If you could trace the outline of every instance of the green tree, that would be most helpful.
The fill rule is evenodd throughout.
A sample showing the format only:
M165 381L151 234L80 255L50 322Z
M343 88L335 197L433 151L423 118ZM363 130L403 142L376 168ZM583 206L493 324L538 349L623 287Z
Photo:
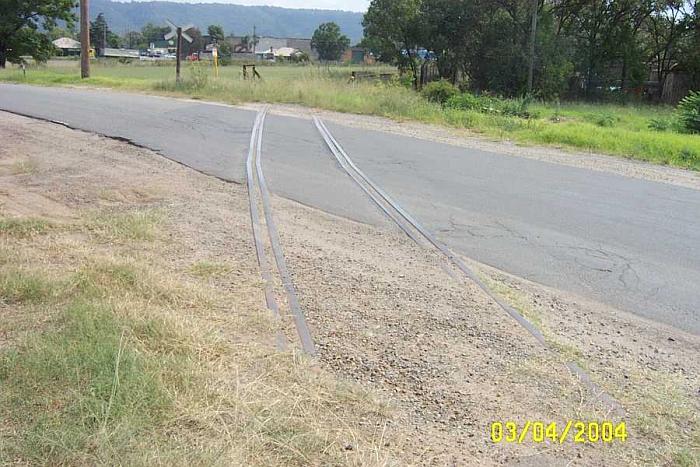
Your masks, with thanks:
M477 31L482 31L481 24L482 20L481 14L486 7L481 1L459 0L424 0L420 6L421 22L424 29L422 34L424 46L435 52L439 71L442 78L455 82L459 73L468 76L474 75L473 64L477 55L475 52L481 42Z
M0 68L5 68L6 62L17 63L21 61L23 55L31 55L36 61L46 61L55 50L49 38L44 32L55 27L58 19L70 24L74 23L75 17L72 11L75 5L73 0L0 0Z
M693 62L686 59L693 57L700 57L700 55L695 47L685 48L684 45L688 43L689 39L697 34L693 29L693 11L697 12L697 4L694 10L689 8L687 3L682 0L670 0L655 6L646 23L646 28L648 35L648 51L650 60L659 83L658 90L659 98L665 82L672 70L679 62L685 66L686 70L693 74ZM695 62L695 68L700 66Z
M164 39L164 35L170 31L170 28L166 26L164 27L158 26L151 23L147 23L147 24L143 26L141 32L147 48L150 44Z
M186 32L193 39L191 43L183 40L182 49L182 56L183 58L194 53L199 52L203 50L205 46L205 42L201 32L198 28L192 28Z
M96 49L103 49L107 47L116 48L121 47L121 38L116 34L110 30L106 19L103 13L99 13L95 20L90 23L90 42Z
M382 51L383 60L387 61L388 55L403 69L410 69L413 75L413 85L417 90L418 84L418 61L415 51L422 38L422 26L420 12L420 0L372 0L363 19L363 24L365 37L376 47Z
M223 57L229 57L232 52L232 47L230 43L226 40L224 31L222 26L218 25L211 25L207 27L207 32L211 39L212 43L217 44L218 54Z
M218 52L220 56L225 57L230 57L233 51L233 48L231 44L228 40L221 41L223 42L218 43Z
M212 42L217 43L221 43L224 41L225 35L223 28L219 25L209 25L207 29L207 34L211 37Z
M331 22L321 24L314 32L311 41L311 46L317 51L321 60L339 60L344 50L348 48L350 44L350 39L341 33L339 26L335 23Z
M148 47L148 45L146 42L142 33L138 31L128 31L124 36L122 41L125 47L132 49L144 49Z
M64 37L68 37L73 39L77 39L77 35L74 27L75 26L71 25L64 28L56 26L49 29L46 32L48 36L51 41Z
M685 17L684 24L687 31L683 38L678 41L679 68L687 73L691 79L690 86L691 89L700 89L700 2L696 1L694 5L690 8Z

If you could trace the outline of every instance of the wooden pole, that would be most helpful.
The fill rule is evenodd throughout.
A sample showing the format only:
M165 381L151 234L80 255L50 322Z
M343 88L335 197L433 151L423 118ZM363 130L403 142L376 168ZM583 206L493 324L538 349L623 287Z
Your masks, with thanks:
M182 38L182 28L178 26L177 30L176 65L176 83L180 85L181 79L180 74L181 64L181 60Z
M254 57L255 59L256 47L257 40L256 37L256 25L254 25L253 28L253 39L252 37L253 43L253 51Z
M90 78L90 65L89 58L90 45L89 22L89 11L88 0L80 0L80 26L81 48L81 78Z

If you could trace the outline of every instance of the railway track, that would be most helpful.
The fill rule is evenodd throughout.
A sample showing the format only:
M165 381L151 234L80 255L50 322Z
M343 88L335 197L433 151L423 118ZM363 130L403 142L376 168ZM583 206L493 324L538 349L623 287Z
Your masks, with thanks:
M246 163L246 177L249 199L252 229L257 257L264 286L264 292L266 304L276 319L281 321L282 315L276 297L271 265L264 245L268 244L273 257L275 266L287 298L286 302L295 324L300 341L302 350L309 355L315 355L315 347L285 261L279 238L279 233L273 216L269 191L263 172L262 159L262 150L264 123L268 108L264 108L256 116L251 134L249 148ZM286 340L280 330L276 339L278 348L286 348ZM267 232L267 241L266 241L260 213L261 206Z
M521 326L544 348L551 349L541 332L528 320L491 290L451 249L441 242L429 231L418 222L380 187L376 184L357 166L334 137L320 118L314 116L313 121L326 144L341 167L357 184L377 206L385 214L411 239L418 245L432 248L446 259L448 263L447 267L442 268L452 277L459 282L466 279L474 283L505 312ZM615 411L622 412L620 404L594 383L586 371L573 361L565 362L567 368L583 382L599 400Z

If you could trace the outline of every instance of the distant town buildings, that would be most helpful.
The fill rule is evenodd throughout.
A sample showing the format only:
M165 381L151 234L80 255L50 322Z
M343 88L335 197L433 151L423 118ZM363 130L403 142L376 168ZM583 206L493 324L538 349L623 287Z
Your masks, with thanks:
M254 41L252 36L231 36L225 39L231 46L234 56L247 56L251 58L272 60L277 58L286 59L302 53L309 57L310 60L318 60L318 54L311 46L311 39L301 38L256 37Z
M287 60L318 60L318 53L311 47L311 39L301 38L256 37L255 42L251 36L230 36L225 39L232 52L231 57L235 59L280 61ZM160 40L149 43L147 49L106 48L99 50L99 56L118 58L132 58L146 60L174 59L176 50L175 42L171 40ZM374 64L374 58L366 49L358 47L350 47L344 53L340 61L356 64ZM80 42L67 36L52 41L62 56L80 56ZM192 60L210 60L212 56L212 48L216 47L209 36L202 36L203 42L202 50L191 52L187 57Z

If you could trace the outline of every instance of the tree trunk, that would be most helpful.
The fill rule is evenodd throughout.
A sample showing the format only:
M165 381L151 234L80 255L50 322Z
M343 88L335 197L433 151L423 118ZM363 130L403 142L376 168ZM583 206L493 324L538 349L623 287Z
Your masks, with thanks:
M0 69L5 69L6 65L6 46L2 45L4 46L0 46Z
M623 59L622 65L621 76L621 85L620 83L621 92L624 93L626 88L627 72L627 58L626 55Z

